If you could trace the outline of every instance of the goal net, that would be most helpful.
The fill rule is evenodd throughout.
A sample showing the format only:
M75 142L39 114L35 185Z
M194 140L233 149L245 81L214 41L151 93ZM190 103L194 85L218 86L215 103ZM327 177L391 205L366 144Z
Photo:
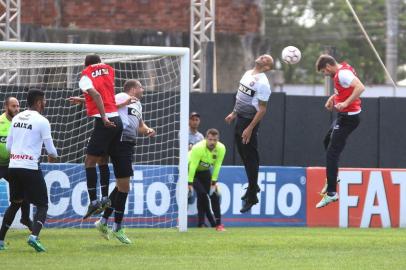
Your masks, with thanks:
M44 90L47 101L44 115L50 121L54 142L60 156L58 164L47 164L43 157L41 167L48 187L49 205L47 227L92 227L98 216L82 220L89 204L84 166L83 162L86 150L86 145L93 128L93 120L87 117L84 105L71 105L67 99L72 96L82 96L78 83L86 54L95 53L101 56L103 62L112 66L115 70L115 93L121 92L124 82L129 79L138 79L144 87L144 96L142 100L144 121L157 132L155 138L139 138L135 147L134 162L134 175L131 179L131 189L128 197L123 225L127 227L174 227L179 226L180 230L186 230L187 201L186 196L187 164L187 129L189 84L189 50L185 48L123 46L75 44L61 44L0 42L0 103L8 96L15 96L20 102L21 110L26 109L26 95L29 88L38 88ZM0 220L9 202L7 182L3 178L0 182ZM115 187L115 178L111 164L110 191ZM15 223L20 219L16 218Z

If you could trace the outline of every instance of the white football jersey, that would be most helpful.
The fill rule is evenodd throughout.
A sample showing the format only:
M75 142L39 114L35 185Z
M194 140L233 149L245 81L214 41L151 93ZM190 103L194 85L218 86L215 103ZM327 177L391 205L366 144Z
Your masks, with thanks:
M23 168L27 169L38 170L38 165L44 140L48 139L52 139L50 125L48 120L38 112L33 110L26 110L13 117L8 138L11 140L10 159L9 168Z
M127 141L134 142L137 137L139 125L142 120L142 106L139 100L136 102L131 104L120 108L118 110L119 115L123 123L122 141ZM116 104L120 104L126 101L130 97L127 93L123 92L115 95Z
M258 103L259 100L264 101L268 101L271 93L270 85L265 73L260 73L252 75L253 70L248 70L243 76L240 81L240 82L236 97L236 102L234 110L241 116L250 119L254 117L259 108Z

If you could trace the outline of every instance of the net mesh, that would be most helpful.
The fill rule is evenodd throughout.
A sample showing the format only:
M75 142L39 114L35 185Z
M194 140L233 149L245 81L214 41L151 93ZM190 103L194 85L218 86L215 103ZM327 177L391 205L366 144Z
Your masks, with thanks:
M0 50L0 102L9 96L14 96L20 101L21 109L26 107L26 94L29 88L38 88L45 91L47 103L44 115L50 121L54 142L60 156L58 164L41 164L48 188L49 206L47 226L56 227L90 227L96 219L95 217L82 221L82 216L86 213L88 201L85 172L83 163L87 144L93 128L93 120L88 118L84 106L78 105L71 105L67 99L72 96L82 95L78 85L86 53L8 51ZM104 63L111 65L116 70L115 86L116 93L121 92L123 84L128 79L138 79L144 87L143 108L143 117L147 125L155 129L157 134L155 138L139 138L135 147L134 162L135 175L131 179L131 188L127 202L124 225L128 227L173 227L177 225L178 212L176 201L176 188L178 176L179 131L180 107L180 57L170 56L156 56L129 54L105 53L100 55ZM0 219L8 205L8 186L6 181L0 179ZM111 165L110 190L114 188L114 175Z

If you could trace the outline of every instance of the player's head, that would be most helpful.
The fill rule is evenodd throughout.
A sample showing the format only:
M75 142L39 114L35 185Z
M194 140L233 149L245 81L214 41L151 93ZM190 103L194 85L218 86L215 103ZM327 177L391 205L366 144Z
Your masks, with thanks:
M316 62L316 70L321 73L325 76L329 76L334 77L335 73L336 73L338 68L337 65L337 61L331 56L327 54L323 54L321 55L320 55Z
M85 67L95 64L101 63L101 59L99 55L95 54L90 54L92 55L87 55L85 59Z
M125 82L123 88L124 92L128 94L130 96L137 97L135 98L141 99L143 96L144 89L142 85L138 80L134 79L130 79Z
M196 112L192 112L189 117L189 128L195 131L199 128L200 122L200 114Z
M8 117L12 118L17 114L18 114L20 110L20 106L19 101L14 97L10 96L5 99L4 104L5 113L9 116Z
M41 113L42 112L44 111L45 107L45 102L46 104L45 98L45 94L42 90L36 89L31 89L28 91L27 100L27 104L29 108L37 111Z
M206 138L207 148L210 148L208 149L213 150L214 149L216 145L219 140L219 131L217 129L211 128L212 129L208 129L206 133Z
M273 67L273 60L272 56L268 55L269 54L265 54L260 56L255 60L255 64L256 68L258 68L263 72L265 72L271 70Z

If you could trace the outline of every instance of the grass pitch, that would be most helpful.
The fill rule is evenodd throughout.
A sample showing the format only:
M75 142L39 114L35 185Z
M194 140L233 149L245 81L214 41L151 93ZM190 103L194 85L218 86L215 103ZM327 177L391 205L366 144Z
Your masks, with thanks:
M117 239L105 240L94 229L44 229L41 234L41 241L47 249L47 253L37 253L26 244L27 230L10 230L6 241L8 249L0 252L0 265L3 270L18 269L116 269L190 269L246 269L250 270L265 269L369 269L406 269L406 229L338 229L316 228L272 228L228 228L223 234L212 229L191 229L186 233L180 233L173 229L127 229L127 235L135 242L131 245L123 245Z

